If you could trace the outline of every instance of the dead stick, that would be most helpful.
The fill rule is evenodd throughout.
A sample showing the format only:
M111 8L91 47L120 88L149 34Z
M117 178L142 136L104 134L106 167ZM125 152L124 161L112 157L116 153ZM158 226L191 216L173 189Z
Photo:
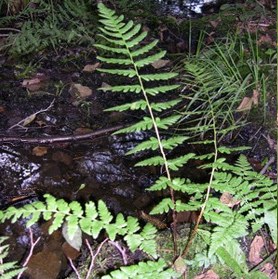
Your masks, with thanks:
M43 112L46 112L50 110L53 106L55 100L54 98L47 108L43 109L40 110L32 114L21 120L17 123L10 127L8 130L10 130L17 126L25 126L29 124L35 119L37 115Z
M0 137L0 144L3 143L15 142L19 143L36 144L48 144L64 142L77 141L84 140L92 138L116 131L124 127L124 125L119 125L113 127L101 129L90 133L79 135L62 136L58 136L39 138L33 138L13 137Z
M275 162L275 158L273 155L265 165L261 171L260 170L260 174L265 174L265 173L269 167L269 166Z

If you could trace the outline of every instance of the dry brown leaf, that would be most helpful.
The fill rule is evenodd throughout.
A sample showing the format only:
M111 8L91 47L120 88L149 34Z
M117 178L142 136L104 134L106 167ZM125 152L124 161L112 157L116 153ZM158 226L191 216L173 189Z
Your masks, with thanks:
M260 270L270 278L273 279L277 279L277 273L275 267L270 263L266 263Z
M251 109L252 107L253 99L249 97L244 97L240 104L236 110L236 111L240 112L241 111L246 111Z
M259 98L260 94L258 90L254 89L253 92L252 100L254 105L257 106L259 102Z
M250 247L249 256L248 258L250 263L254 265L256 265L262 261L262 258L260 256L261 251L264 245L264 242L262 237L257 235L253 240Z
M36 77L37 78L23 80L22 85L22 87L24 87L31 91L38 91L43 85L43 84L40 79Z
M46 154L47 154L48 150L48 148L44 146L37 146L33 148L32 153L34 155L40 157Z
M92 89L86 86L84 86L80 84L73 84L71 90L72 91L77 94L80 98L85 98L91 95L92 95Z
M83 72L90 72L90 73L95 71L101 64L98 62L94 64L89 64L85 65L84 69L83 67Z
M257 106L259 102L259 100L260 92L254 88L252 97L244 97L241 102L236 111L240 112L241 111L247 111L251 109L253 104L254 105Z
M221 202L231 208L232 208L236 205L240 203L241 202L235 199L234 198L230 193L226 192L225 192L221 195L220 200Z
M105 89L106 87L107 89L111 88L111 85L105 82L102 82L101 87L101 88Z
M213 270L210 270L206 271L206 272L202 274L197 276L198 277L194 277L194 279L220 279L220 278Z
M258 43L260 44L264 44L262 43L268 44L275 45L274 39L273 41L269 34L264 34L266 35L263 35L259 38Z
M1 106L0 107L0 113L6 112L5 111L5 107Z
M24 79L22 83L23 88L24 87L28 87L32 85L37 84L41 82L41 81L42 80L37 77L36 77L32 79Z
M213 28L216 28L219 24L221 21L222 20L217 20L213 21L213 20L209 22Z
M22 125L23 126L25 127L26 126L35 120L36 116L36 113L33 114L25 118Z
M171 61L169 60L160 59L156 61L151 64L155 69L159 69L166 66L166 65Z

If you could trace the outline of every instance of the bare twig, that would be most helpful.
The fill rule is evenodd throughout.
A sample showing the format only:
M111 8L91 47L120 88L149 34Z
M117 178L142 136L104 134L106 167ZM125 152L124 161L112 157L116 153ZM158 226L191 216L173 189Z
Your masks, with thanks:
M124 125L118 125L113 127L101 129L93 132L81 135L60 136L56 136L40 138L32 138L12 137L0 137L0 145L1 143L10 142L14 142L32 144L49 144L63 142L77 141L89 139L94 137L101 136L108 133L113 132L120 129L124 127Z
M29 232L30 240L31 247L28 255L26 259L23 264L23 267L26 267L28 263L29 262L31 257L32 257L33 253L35 247L39 241L41 237L38 237L36 241L34 241L33 237L33 233L31 229L32 228L29 228ZM18 274L17 279L21 279L20 278L22 275L24 271L23 271Z
M260 172L260 174L264 174L267 170L269 166L275 162L275 158L276 157L272 156L265 165Z
M12 31L20 33L22 31L20 29L10 28L0 28L0 31Z
M78 279L81 279L81 277L78 271L73 263L72 259L71 259L68 257L67 257L70 263L70 265L76 275Z
M43 109L40 110L32 114L21 120L20 121L9 128L7 129L9 130L13 129L13 128L18 126L21 127L25 127L23 126L27 125L33 121L37 115L43 112L49 111L53 106L55 100L54 98L47 108Z
M108 238L105 238L104 241L101 242L97 249L95 253L93 253L93 251L88 240L86 239L85 241L88 248L90 252L91 258L91 262L85 279L88 279L91 273L95 263L95 260L98 254L99 254L101 249L104 244L104 243L108 241Z
M121 247L117 241L111 241L110 239L109 243L116 247L121 254L122 256L124 265L127 265L128 262L127 261L126 249Z

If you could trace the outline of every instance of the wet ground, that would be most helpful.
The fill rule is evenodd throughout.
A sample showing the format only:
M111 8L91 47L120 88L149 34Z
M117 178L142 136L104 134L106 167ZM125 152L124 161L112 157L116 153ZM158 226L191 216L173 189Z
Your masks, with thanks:
M110 107L117 102L117 97L96 91L101 84L101 78L99 74L82 72L85 62L71 53L62 58L73 60L67 63L58 63L53 58L51 66L47 59L39 62L39 66L33 69L36 77L39 73L45 77L40 83L39 88L28 88L21 86L25 79L20 76L25 69L16 70L11 66L13 62L6 62L0 66L1 79L0 102L1 111L0 126L0 137L16 137L19 141L1 143L0 152L0 208L5 208L10 205L19 206L42 198L43 194L49 193L60 199L84 201L103 199L114 213L122 212L127 215L136 215L136 212L152 203L152 196L146 193L145 188L149 186L157 176L156 170L144 171L133 167L136 161L136 157L124 157L125 153L136 144L144 139L146 135L142 133L137 133L127 136L114 136L109 133L92 139L46 144L36 144L20 143L20 138L34 138L41 139L55 136L78 135L106 128L117 126L119 122L125 123L127 118L130 123L134 118L130 115L104 113L103 109ZM14 260L21 261L30 245L28 230L24 228L24 220L13 225L5 223L0 227L1 235L8 235L10 239L10 257ZM61 261L65 263L65 257L61 249L56 249L63 244L61 232L57 232L56 238L47 234L47 230L42 225L37 225L33 230L35 237L43 236L45 245L39 245L38 250L44 256L53 259L53 264ZM78 96L71 92L71 85L77 82L94 89L92 94L85 98ZM48 107L52 101L54 105L47 111L40 113L30 122L16 124L39 111ZM66 269L66 264L57 266L56 274L46 278L55 278L61 269ZM38 258L34 261L34 265L45 266L45 261ZM86 63L95 62L95 55L92 55L92 61L86 56ZM40 275L31 275L35 278L44 278ZM53 248L52 250L44 250L45 246ZM57 85L63 85L57 92ZM29 72L26 76L32 79ZM60 55L57 59L62 60Z

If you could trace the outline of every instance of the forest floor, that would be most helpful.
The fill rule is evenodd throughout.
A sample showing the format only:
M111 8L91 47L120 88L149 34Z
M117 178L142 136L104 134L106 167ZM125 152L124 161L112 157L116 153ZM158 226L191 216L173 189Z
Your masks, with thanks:
M91 198L104 200L113 212L136 216L143 210L147 213L153 205L155 197L145 191L159 173L159 170L151 168L140 170L133 167L137 158L125 158L124 153L143 139L145 135L112 136L111 132L116 129L120 123L125 124L137 119L136 115L103 112L105 109L114 105L122 99L97 90L106 80L96 70L100 65L96 58L96 49L91 46L70 46L33 54L28 57L15 58L4 52L0 54L0 190L0 205L2 209L10 205L19 206L41 198L43 194L50 193L56 197L71 200L87 201ZM231 144L235 146L245 145L252 148L245 154L255 171L262 173L275 181L277 177L276 158L277 103L276 96L276 49L276 13L259 3L249 3L236 8L232 6L225 6L217 12L208 10L206 15L189 20L182 18L181 14L155 15L146 10L133 10L128 17L135 17L154 38L158 38L160 47L166 49L168 53L166 63L156 67L166 69L175 68L181 70L181 62L196 51L201 30L206 32L203 41L206 46L210 46L217 40L230 33L244 36L248 33L256 37L256 42L269 64L265 71L267 78L266 90L263 94L243 96L242 100L238 103L247 124L238 131ZM40 243L36 247L28 264L27 278L49 279L60 278L78 278L65 258L71 258L76 264L81 275L86 274L90 255L84 247L81 252L73 251L62 237L62 232L58 231L49 236L47 230L49 223L36 225L33 232L35 238L41 237ZM274 257L263 263L263 259L275 254L276 249L267 230L262 230L259 234L248 236L241 241L250 269L257 268L264 272L267 278L277 278ZM25 221L12 224L5 223L0 226L0 235L10 236L10 259L22 261L29 249L29 241L30 231L24 228ZM188 271L186 278L202 279L233 278L233 272L219 263L205 268L195 267ZM122 261L121 254L107 243L103 253L99 254L93 278L98 278L97 274L120 265ZM158 235L159 252L166 257L171 253L170 236L167 230ZM185 239L189 228L197 219L188 212L179 225L181 239ZM139 260L145 255L128 253L130 264ZM99 130L99 136L81 137ZM189 174L193 177L205 175L201 172ZM195 244L194 249L199 250L204 248ZM50 138L49 144L43 141ZM94 243L94 248L98 247L98 243Z

